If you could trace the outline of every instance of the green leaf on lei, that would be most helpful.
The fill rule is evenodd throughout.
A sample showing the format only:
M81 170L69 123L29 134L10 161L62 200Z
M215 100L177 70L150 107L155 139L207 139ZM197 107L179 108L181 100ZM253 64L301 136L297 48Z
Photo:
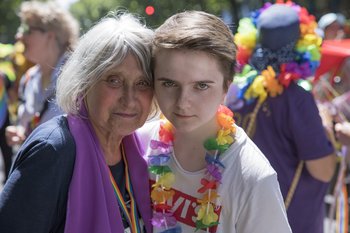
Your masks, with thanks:
M210 223L212 224L207 225L203 224L204 223L200 220L197 220L196 223L196 227L195 232L200 229L204 229L214 226L218 225L219 223L218 221L214 222Z
M220 152L221 153L225 151L229 148L230 144L220 145L219 146L216 140L217 139L212 138L209 139L204 142L204 145L205 149L209 151L214 150L219 150Z
M172 171L171 170L168 166L150 166L148 170L152 173L155 174L159 175L164 174Z

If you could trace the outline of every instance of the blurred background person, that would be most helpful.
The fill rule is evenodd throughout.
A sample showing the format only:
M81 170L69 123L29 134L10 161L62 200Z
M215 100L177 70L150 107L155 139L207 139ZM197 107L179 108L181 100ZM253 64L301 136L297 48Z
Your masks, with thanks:
M11 44L4 44L0 43L0 153L3 160L3 166L4 176L0 176L0 182L5 182L11 166L12 152L12 148L7 144L5 136L5 131L6 127L10 125L10 119L9 104L11 103L11 99L9 96L9 94L13 88L16 76L14 66L12 62L12 54L14 54L14 46Z
M344 39L346 35L344 28L346 21L346 19L344 15L340 13L327 13L320 18L318 22L318 31L324 40L331 40Z
M52 2L25 1L21 5L19 15L21 23L16 36L25 46L24 55L27 59L37 65L28 70L23 76L20 81L18 93L21 102L18 107L16 124L6 128L6 136L9 146L21 144L28 135L37 125L42 123L61 113L54 100L55 89L57 77L61 67L68 57L69 51L73 49L79 34L79 27L77 22L70 13Z
M337 13L327 13L320 18L318 25L324 40L322 44L320 64L316 71L313 86L313 92L316 98L320 103L329 102L336 98L335 103L347 103L342 100L349 99L345 96L350 95L350 39L345 38L345 26L346 18L341 14ZM346 115L350 116L349 110L339 104L336 104L338 108L341 108L341 112L346 113ZM350 104L349 100L346 105Z
M322 44L320 65L317 69L313 82L313 87L312 91L317 103L324 125L328 132L337 153L337 167L327 195L325 199L327 210L327 216L326 227L329 232L333 232L333 229L344 229L349 227L348 207L349 177L349 151L347 139L347 133L349 133L350 107L350 39L345 38L345 17L339 14L329 13L320 18L319 23L319 27L324 33L324 40Z
M280 1L275 4L268 3L253 13L251 18L246 18L241 20L235 39L238 46L239 73L234 77L234 84L230 88L226 103L235 113L237 124L243 126L248 134L266 156L277 173L278 179L285 202L289 222L294 233L323 233L323 225L325 214L324 198L326 194L336 166L336 158L333 147L328 139L313 96L308 90L304 80L313 76L320 59L320 48L322 40L315 32L317 25L314 16L310 15L306 9L290 1L284 2Z

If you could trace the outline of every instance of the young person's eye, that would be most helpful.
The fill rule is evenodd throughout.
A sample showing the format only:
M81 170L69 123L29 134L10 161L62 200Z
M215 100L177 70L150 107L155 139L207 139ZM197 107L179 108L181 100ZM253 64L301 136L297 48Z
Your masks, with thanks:
M162 86L167 87L174 87L177 85L172 81L163 81L162 84Z
M200 82L196 84L195 88L201 90L205 90L209 88L209 85L208 84L203 82Z

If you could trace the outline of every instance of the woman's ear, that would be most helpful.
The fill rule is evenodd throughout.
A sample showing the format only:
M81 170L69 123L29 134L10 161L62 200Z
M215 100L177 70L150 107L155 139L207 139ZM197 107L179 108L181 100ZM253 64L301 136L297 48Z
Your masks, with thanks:
M53 31L47 31L47 35L49 40L52 41L56 43L58 43L56 36L56 33Z

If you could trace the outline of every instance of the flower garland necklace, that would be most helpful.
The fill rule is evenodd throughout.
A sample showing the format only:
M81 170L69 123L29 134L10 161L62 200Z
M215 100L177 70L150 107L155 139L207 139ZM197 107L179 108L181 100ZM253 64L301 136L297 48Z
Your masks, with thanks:
M258 37L257 20L262 13L274 4L267 3L261 8L252 13L250 18L242 18L239 22L238 32L234 35L234 40L237 45L237 50L238 74L235 75L233 83L237 86L239 90L237 94L237 106L243 106L244 101L248 104L252 103L257 100L248 125L246 129L247 136L252 136L253 129L257 115L262 105L268 96L275 97L282 94L283 90L289 86L292 81L296 81L298 85L309 91L312 89L310 82L306 80L314 74L320 63L322 38L316 32L317 24L313 15L309 14L306 8L300 6L289 0L285 2L281 0L277 0L275 4L283 4L293 9L298 13L300 26L300 35L298 40L294 47L293 51L295 55L292 61L283 63L274 69L270 64L263 68L261 72L253 68L249 63L252 56L257 46ZM291 45L286 45L285 50Z
M265 67L263 71L259 72L249 65L249 61L257 45L258 35L258 31L256 23L262 12L272 6L272 3L267 3L260 9L253 12L250 18L242 18L239 22L238 32L233 36L238 48L237 55L237 60L239 68L239 73L234 77L234 82L239 88L238 98L251 102L255 99L258 99L258 103L262 103L268 96L275 97L283 92L283 87L288 87L291 81L304 81L313 74L319 65L321 55L320 50L322 39L316 32L317 24L314 16L309 14L306 8L300 6L291 1L284 2L279 0L275 4L283 4L291 8L297 12L299 16L300 30L300 36L294 48L295 56L293 61L281 64L279 70L275 70L270 66ZM303 82L302 86L307 83Z
M154 211L152 221L152 225L157 228L162 229L161 233L178 233L182 232L180 227L177 223L172 211L172 206L167 203L172 198L175 193L172 186L175 181L175 177L168 165L173 151L173 142L174 140L173 127L169 121L161 122L159 133L159 140L151 140L150 147L152 151L148 157L149 171L156 175L156 181L152 186L151 197ZM222 171L225 167L220 160L220 155L228 149L235 140L234 136L236 132L235 122L233 118L233 112L221 104L216 115L220 129L217 134L217 138L210 138L204 142L204 146L207 151L215 151L214 156L206 152L205 160L207 164L205 173L206 177L201 179L201 187L196 192L203 194L202 198L197 200L201 207L197 213L196 230L201 229L205 229L209 230L210 227L218 225L218 214L214 211L216 206L215 202L219 196L217 192L217 188L221 182L222 175Z

